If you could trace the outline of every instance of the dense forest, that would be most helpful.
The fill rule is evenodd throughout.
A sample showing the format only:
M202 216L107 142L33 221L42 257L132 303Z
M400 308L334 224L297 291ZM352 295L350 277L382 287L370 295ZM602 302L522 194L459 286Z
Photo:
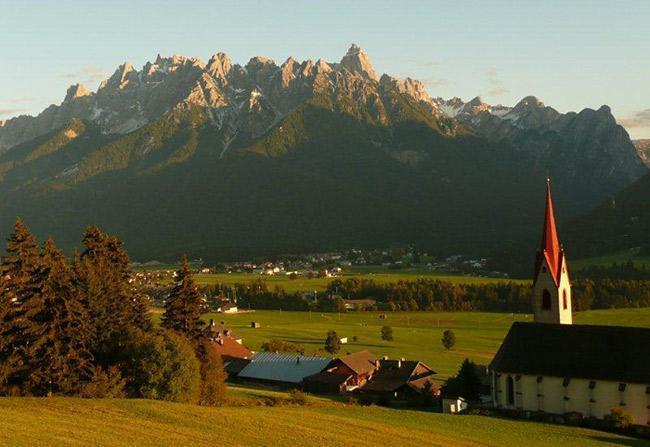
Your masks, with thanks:
M50 238L40 247L23 222L18 220L9 239L0 266L0 395L48 396L53 395L72 395L86 397L137 397L210 404L219 403L225 396L225 375L220 357L202 334L203 299L193 281L187 262L183 263L169 296L160 330L151 321L148 301L131 286L130 260L120 241L95 227L88 228L83 237L84 251L69 262Z
M479 311L502 312L531 312L531 295L532 289L530 285L512 281L484 284L458 284L440 280L422 279L384 284L379 284L371 279L350 278L331 281L326 292L319 297L306 296L300 293L288 293L281 288L270 289L264 281L258 280L245 284L237 284L232 287L220 283L202 288L209 299L219 295L236 297L240 308L287 310L345 311L344 299L375 299L376 305L370 309L385 311ZM597 309L640 307L650 307L650 281L601 278L590 279L580 278L572 281L572 299L574 311Z

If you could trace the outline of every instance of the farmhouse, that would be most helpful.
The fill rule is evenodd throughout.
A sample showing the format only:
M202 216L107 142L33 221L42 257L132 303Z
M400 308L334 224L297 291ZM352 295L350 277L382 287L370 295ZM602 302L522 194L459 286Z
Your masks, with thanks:
M572 325L571 304L571 288L566 257L557 237L550 188L547 184L545 220L541 246L536 259L533 292L534 323L515 322L489 367L492 381L492 402L495 407L530 412L544 412L554 414L579 413L584 417L603 418L614 407L619 407L633 418L635 424L648 424L650 420L650 329L643 328L585 325Z
M362 392L371 394L384 395L393 398L407 398L412 395L419 394L429 385L433 392L439 394L440 388L433 380L433 376L437 373L424 364L418 361L396 360L388 360L384 359L379 362L379 369L365 385L360 388Z
M320 393L340 393L354 390L365 384L379 368L379 362L378 358L367 350L364 350L332 360L324 371L318 373L305 378L304 385L306 391Z

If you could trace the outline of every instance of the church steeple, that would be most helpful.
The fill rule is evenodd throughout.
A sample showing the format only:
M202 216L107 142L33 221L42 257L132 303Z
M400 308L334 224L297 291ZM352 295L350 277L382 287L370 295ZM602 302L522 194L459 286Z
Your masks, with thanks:
M556 227L550 185L550 179L547 179L546 192L546 204L542 237L540 250L538 253L538 260L536 266L535 278L538 278L539 270L542 265L542 260L546 260L550 271L556 284L559 283L560 269L561 262L564 254L559 242Z
M557 233L549 180L547 178L546 193L546 204L543 229L540 249L537 253L533 289L533 305L535 321L553 323L572 324L571 305L571 289L566 258Z

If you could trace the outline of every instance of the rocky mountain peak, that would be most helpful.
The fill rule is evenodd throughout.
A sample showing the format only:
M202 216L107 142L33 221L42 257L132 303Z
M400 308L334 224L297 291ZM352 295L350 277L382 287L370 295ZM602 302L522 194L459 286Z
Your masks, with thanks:
M340 62L340 66L350 72L371 80L377 81L378 79L377 75L372 66L372 64L367 54L360 47L353 43L350 48Z
M133 84L137 82L138 78L137 73L131 64L125 61L122 65L120 65L109 79L104 81L100 85L100 89L109 88L113 88L122 89Z
M213 55L209 60L206 66L206 71L211 75L216 78L220 79L221 81L225 81L232 68L232 63L229 57L223 52L220 52Z
M332 69L331 65L321 58L319 58L315 64L314 66L317 74L320 73L327 73L332 71Z
M515 105L514 110L528 110L537 108L541 108L545 107L544 103L535 96L526 96Z
M379 81L381 85L393 87L400 92L408 95L419 101L425 101L429 102L430 98L422 82L408 77L404 79L397 79L383 73Z
M74 99L90 95L93 93L84 86L78 83L73 85L68 88L65 96L64 103L68 103Z

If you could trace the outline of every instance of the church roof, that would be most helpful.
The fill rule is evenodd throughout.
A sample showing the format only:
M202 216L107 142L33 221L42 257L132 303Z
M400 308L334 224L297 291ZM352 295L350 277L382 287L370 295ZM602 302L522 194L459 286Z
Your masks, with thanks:
M543 231L540 249L537 254L535 273L536 280L545 259L556 285L559 285L564 252L560 245L557 232L550 188L550 181L547 180L546 199L546 204Z
M603 380L650 385L650 328L585 325L567 325L538 323L514 322L489 368L498 373L505 373Z

